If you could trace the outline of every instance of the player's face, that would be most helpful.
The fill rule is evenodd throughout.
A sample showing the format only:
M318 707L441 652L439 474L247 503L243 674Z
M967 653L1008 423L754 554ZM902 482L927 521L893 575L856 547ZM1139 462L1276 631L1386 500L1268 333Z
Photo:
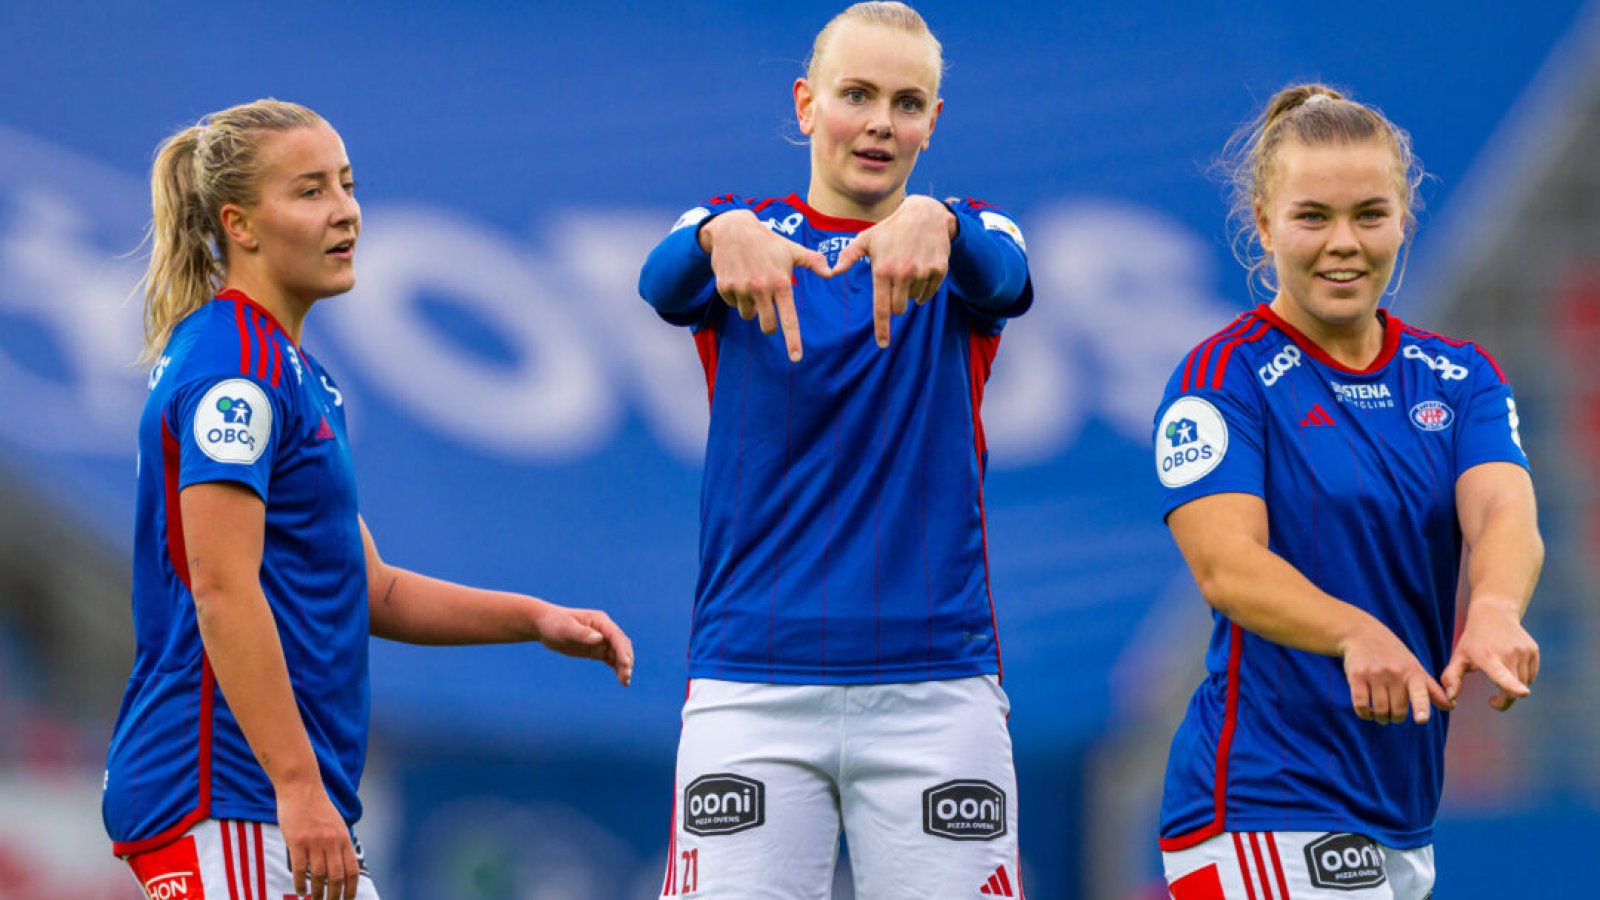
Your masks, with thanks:
M1272 256L1280 290L1272 305L1293 324L1317 322L1325 329L1345 329L1374 321L1375 310L1390 281L1405 235L1405 209L1400 192L1399 164L1394 151L1380 140L1347 145L1308 146L1292 140L1279 147L1274 160L1274 173L1264 201L1255 209L1261 244Z
M258 200L248 212L265 270L287 295L309 301L348 292L355 284L353 257L361 223L359 206L353 194L354 182L345 149L337 133L326 122L276 133L266 138L261 149L264 169L257 187Z
M796 112L801 131L810 138L812 173L808 201L826 214L877 221L892 212L904 197L905 186L920 152L927 146L943 102L937 98L939 60L936 48L928 38L869 23L846 21L837 25L818 64L814 79L800 79L795 86Z

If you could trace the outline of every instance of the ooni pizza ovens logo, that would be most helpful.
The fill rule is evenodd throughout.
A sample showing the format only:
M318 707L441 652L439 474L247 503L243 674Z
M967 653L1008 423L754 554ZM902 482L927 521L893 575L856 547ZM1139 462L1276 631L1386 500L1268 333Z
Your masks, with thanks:
M954 840L983 841L995 839L1007 832L1006 800L1004 792L990 782L979 780L955 780L927 789L923 795L924 831L929 834Z
M1356 890L1384 884L1386 880L1382 851L1372 839L1357 834L1332 832L1306 845L1305 853L1308 872L1313 886L1338 890Z
M705 836L730 834L761 826L764 822L764 784L757 780L733 774L721 773L699 777L689 784L684 793L682 813L683 828L691 834Z

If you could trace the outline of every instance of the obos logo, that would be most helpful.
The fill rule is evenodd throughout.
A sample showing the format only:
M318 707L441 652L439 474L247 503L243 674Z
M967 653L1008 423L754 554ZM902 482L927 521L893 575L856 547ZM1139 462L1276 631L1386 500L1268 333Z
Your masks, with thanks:
M1386 874L1381 850L1372 839L1352 833L1331 833L1312 841L1304 850L1312 886L1340 890L1353 890L1377 886L1386 882Z
M733 774L720 773L700 777L691 782L685 790L682 813L683 828L690 833L703 836L730 834L758 827L764 823L764 784L757 780Z
M1298 347L1289 344L1283 346L1278 353L1258 369L1258 375L1264 386L1270 387L1286 373L1299 365L1302 359L1302 353Z
M1418 428L1427 431L1441 431L1448 427L1453 421L1453 412L1449 406L1437 400L1429 400L1417 404L1411 409L1410 414L1411 419Z
M201 399L194 417L193 434L197 445L208 457L219 462L252 464L264 453L272 428L272 408L264 392L253 382L242 379L232 379L213 386Z
M1165 487L1175 488L1190 484L1212 471L1222 460L1226 452L1228 440L1227 426L1220 413L1210 402L1195 396L1183 396L1170 405L1158 425L1156 444L1156 463L1159 478Z
M1004 792L990 782L981 780L955 780L927 789L924 793L924 831L930 835L964 841L988 841L1007 833L1006 798Z

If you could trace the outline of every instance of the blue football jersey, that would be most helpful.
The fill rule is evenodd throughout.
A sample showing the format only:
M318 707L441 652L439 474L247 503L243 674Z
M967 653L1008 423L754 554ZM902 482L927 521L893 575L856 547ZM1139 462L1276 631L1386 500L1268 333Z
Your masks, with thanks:
M1451 654L1461 543L1455 499L1456 480L1469 468L1494 461L1528 465L1519 441L1514 396L1495 363L1480 348L1413 328L1383 312L1384 342L1373 364L1359 372L1341 365L1262 304L1202 343L1179 364L1168 385L1156 419L1155 464L1165 495L1163 515L1194 499L1227 491L1260 496L1269 512L1269 547L1322 590L1373 615L1391 629L1436 678ZM1425 724L1378 725L1355 716L1341 660L1268 642L1215 613L1204 682L1196 690L1170 751L1161 816L1161 847L1177 851L1224 831L1346 831L1365 834L1393 848L1428 845L1441 792L1448 715L1436 714Z
M789 361L781 334L762 335L758 320L743 320L717 297L708 255L697 244L697 226L712 215L749 208L774 232L837 261L839 253L873 222L826 217L792 196L757 202L724 196L687 212L643 267L640 291L667 321L691 327L705 368L711 408L701 505L700 565L689 654L689 676L772 683L840 684L931 680L1000 673L999 647L989 586L982 485L987 456L979 410L1004 321L1025 311L1033 299L1021 234L1008 216L977 200L950 204L959 221L948 276L937 297L893 319L891 345L881 350L874 340L872 273L867 259L829 280L803 269L794 272L794 297L805 353L799 364Z
M365 759L368 711L368 617L366 571L341 393L326 371L288 337L268 313L238 291L229 291L179 322L150 377L150 390L140 423L133 590L136 657L110 745L103 798L103 818L118 855L159 847L205 818L276 821L275 793L221 694L200 636L189 578L178 494L192 484L235 481L257 493L267 505L260 581L276 623L296 701L330 797L348 823L359 819L361 807L356 793Z

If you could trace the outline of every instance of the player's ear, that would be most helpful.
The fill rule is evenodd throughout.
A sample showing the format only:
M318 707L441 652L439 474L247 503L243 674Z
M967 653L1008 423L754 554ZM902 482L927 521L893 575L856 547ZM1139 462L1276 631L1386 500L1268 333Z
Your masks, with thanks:
M1273 252L1272 245L1272 239L1267 214L1263 203L1258 199L1252 203L1252 212L1258 238L1264 251L1269 255Z
M801 133L809 137L814 129L815 95L807 79L803 77L796 79L793 89L795 106L795 114Z
M248 252L254 252L259 245L259 240L255 233L252 220L246 211L237 204L227 203L222 206L218 214L225 240L229 244L236 245Z
M942 111L944 100L938 97L933 104L929 121L928 133L921 145L921 150L927 150L931 142L931 137L935 129L939 116Z

